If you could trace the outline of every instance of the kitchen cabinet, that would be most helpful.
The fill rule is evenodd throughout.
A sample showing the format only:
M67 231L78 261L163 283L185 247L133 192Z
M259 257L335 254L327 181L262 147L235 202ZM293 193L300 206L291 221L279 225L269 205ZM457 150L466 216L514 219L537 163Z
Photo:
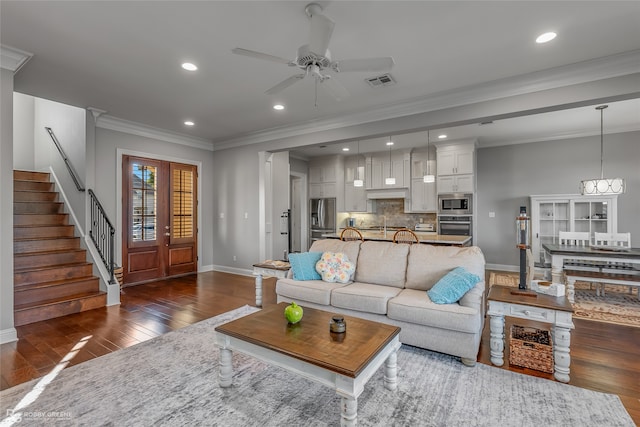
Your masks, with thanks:
M365 174L365 165L366 161L364 156L349 156L344 158L344 210L348 212L369 212L371 203L367 204L366 191L366 186L356 187L353 185L355 179L362 179L366 184L367 180Z
M410 153L399 152L392 152L390 160L388 152L386 155L382 153L368 156L366 160L365 187L368 189L380 189L407 188L410 184ZM390 176L395 178L395 184L391 185L385 184L385 180Z
M314 158L309 165L309 198L327 198L336 197L338 209L340 209L343 201L344 195L343 189L344 185L344 160L342 156L328 156L326 157Z
M437 202L436 183L425 183L422 176L419 178L412 178L411 189L410 212L437 212Z
M531 212L532 250L535 260L545 263L545 256L542 245L558 243L558 235L560 231L580 232L588 232L592 241L595 232L606 233L617 233L617 196L547 195L530 196Z
M436 158L437 164L437 175L451 175L474 174L474 147L464 144L466 145L454 146L447 146L446 149L438 149Z
M437 176L437 193L474 193L474 175L452 175L448 176Z

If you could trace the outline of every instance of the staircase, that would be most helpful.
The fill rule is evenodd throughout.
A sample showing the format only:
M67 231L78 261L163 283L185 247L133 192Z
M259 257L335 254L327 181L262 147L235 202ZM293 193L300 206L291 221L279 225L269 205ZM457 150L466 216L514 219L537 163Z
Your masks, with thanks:
M68 214L64 213L64 203L58 201L58 193L53 190L54 184L50 182L48 173L21 171L14 171L14 324L18 326L106 306L106 293L99 290L99 279L92 274L92 264L86 261L86 251L80 248L80 238L74 236L74 225L69 225Z

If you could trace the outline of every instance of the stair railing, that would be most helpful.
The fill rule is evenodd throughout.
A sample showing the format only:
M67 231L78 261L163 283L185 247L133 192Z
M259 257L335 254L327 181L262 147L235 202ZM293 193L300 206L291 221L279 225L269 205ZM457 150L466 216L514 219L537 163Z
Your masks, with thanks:
M94 244L97 249L102 260L110 275L110 283L113 284L117 283L114 277L114 269L115 265L114 258L114 243L115 229L107 217L104 209L93 191L89 188L88 192L90 196L90 214L91 222L89 234Z
M75 185L78 191L84 192L85 190L78 177L69 160L56 137L54 133L50 127L45 127L45 128L49 134L55 145L61 155Z

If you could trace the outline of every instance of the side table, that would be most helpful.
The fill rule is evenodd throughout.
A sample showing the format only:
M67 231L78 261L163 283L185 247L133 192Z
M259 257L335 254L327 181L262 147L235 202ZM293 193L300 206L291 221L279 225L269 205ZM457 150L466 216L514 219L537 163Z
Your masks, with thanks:
M263 286L262 287L263 277L268 277L285 278L290 268L290 264L288 262L280 261L264 261L266 262L255 264L253 266L253 273L256 277L255 281L256 307L262 307L262 292Z
M487 313L490 317L490 332L491 362L497 366L502 366L504 362L504 347L505 337L504 330L505 316L509 316L529 320L548 323L552 325L551 332L554 348L554 376L556 380L563 382L569 382L570 350L570 332L574 327L572 320L573 308L565 296L558 297L541 294L534 296L511 294L512 288L493 284L488 296L489 309Z

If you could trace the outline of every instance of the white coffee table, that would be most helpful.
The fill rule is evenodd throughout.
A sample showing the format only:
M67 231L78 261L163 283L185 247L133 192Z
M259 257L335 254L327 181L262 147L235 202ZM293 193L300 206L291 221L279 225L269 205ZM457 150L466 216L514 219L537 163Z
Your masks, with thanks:
M341 398L341 426L355 426L357 421L357 400L369 379L384 364L384 381L386 389L397 390L397 352L401 345L399 338L400 328L353 317L343 316L347 325L347 331L342 334L330 333L329 322L334 313L304 307L304 318L298 324L289 325L283 314L286 302L271 307L233 321L215 328L217 344L220 348L219 363L219 387L231 387L233 374L232 351L238 351L284 369L295 374L334 389Z

